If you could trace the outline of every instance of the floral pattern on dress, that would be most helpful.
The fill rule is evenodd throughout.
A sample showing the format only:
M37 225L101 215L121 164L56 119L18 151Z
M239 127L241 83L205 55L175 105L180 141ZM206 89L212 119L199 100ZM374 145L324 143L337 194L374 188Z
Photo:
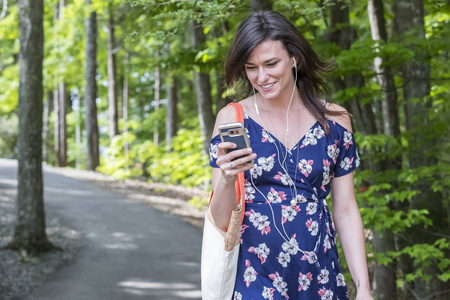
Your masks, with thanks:
M254 120L244 113L246 131L250 139L250 145L258 156L252 169L244 173L245 181L245 210L243 223L241 229L241 239L234 299L248 299L343 300L348 299L347 289L339 262L335 238L334 224L325 199L329 195L333 178L343 176L352 172L360 163L353 134L335 121L327 119L329 134L325 134L322 124L316 122L298 142L289 150L274 136ZM210 166L217 167L217 146L220 142L220 137L216 136L211 140L210 151Z
M254 227L261 231L261 234L266 234L270 233L270 221L268 221L268 216L264 215L262 215L258 212L253 211L255 210L245 211L245 215L249 217L250 222L252 222Z
M267 258L270 253L270 250L264 242L257 247L251 247L247 250L251 253L255 253L261 261L261 265L264 264Z
M246 260L245 264L247 268L246 269L244 273L244 280L247 286L248 287L249 287L251 283L255 281L258 274L255 270L250 264L250 260Z
M287 289L287 284L279 274L278 272L275 272L275 274L271 274L270 273L269 278L273 280L273 285L279 293L287 299L289 299L289 296L287 295L288 287Z
M298 291L306 291L309 287L313 279L312 277L312 273L310 272L303 274L300 271L298 280L299 284Z

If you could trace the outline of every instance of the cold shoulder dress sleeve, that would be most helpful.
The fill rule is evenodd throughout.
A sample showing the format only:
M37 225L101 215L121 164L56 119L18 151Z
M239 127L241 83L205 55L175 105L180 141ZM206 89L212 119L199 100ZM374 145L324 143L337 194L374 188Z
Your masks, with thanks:
M241 231L241 243L235 287L234 299L292 299L315 300L348 299L346 284L340 267L336 245L334 225L325 199L331 190L331 178L345 175L353 171L360 163L353 134L336 122L328 118L329 135L317 121L292 149L288 149L255 121L244 114L246 130L252 147L258 155L254 168L245 172L245 214ZM210 165L216 168L217 148L220 139L218 135L210 141Z

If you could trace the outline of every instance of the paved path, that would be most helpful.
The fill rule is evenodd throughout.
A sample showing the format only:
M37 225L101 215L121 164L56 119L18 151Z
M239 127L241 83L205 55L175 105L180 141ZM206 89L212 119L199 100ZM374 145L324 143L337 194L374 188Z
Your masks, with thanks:
M34 291L26 300L84 300L171 299L201 299L200 288L200 266L201 232L175 216L159 212L146 205L100 189L77 180L52 172L51 168L44 168L45 205L55 211L86 236L81 249L73 262L54 273L45 284ZM17 165L14 161L0 159L0 178L16 179Z

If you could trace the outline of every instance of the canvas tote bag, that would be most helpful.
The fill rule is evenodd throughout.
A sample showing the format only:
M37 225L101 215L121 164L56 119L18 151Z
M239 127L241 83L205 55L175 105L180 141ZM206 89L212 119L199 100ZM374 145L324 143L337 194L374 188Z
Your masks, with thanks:
M233 211L231 217L227 232L220 230L215 224L209 208L206 213L203 234L201 262L201 278L202 300L231 300L233 295L237 269L237 263L239 255L240 239L240 232L245 209L244 172L238 174L238 179L235 184L236 188L236 197L238 204L237 208ZM234 106L236 113L236 121L244 123L243 111L241 105L236 103L228 104ZM211 191L210 202L213 195Z

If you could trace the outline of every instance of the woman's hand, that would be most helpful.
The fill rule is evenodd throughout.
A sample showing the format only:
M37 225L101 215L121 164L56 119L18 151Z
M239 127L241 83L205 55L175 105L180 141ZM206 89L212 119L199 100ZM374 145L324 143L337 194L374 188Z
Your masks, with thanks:
M255 159L257 155L253 151L251 148L247 148L233 151L227 153L226 149L233 149L237 147L236 144L229 142L223 142L218 145L217 161L216 162L222 172L222 179L227 183L234 183L237 179L237 175L242 172L248 170L252 169L254 164L249 162ZM241 156L245 156L235 160L234 159Z

